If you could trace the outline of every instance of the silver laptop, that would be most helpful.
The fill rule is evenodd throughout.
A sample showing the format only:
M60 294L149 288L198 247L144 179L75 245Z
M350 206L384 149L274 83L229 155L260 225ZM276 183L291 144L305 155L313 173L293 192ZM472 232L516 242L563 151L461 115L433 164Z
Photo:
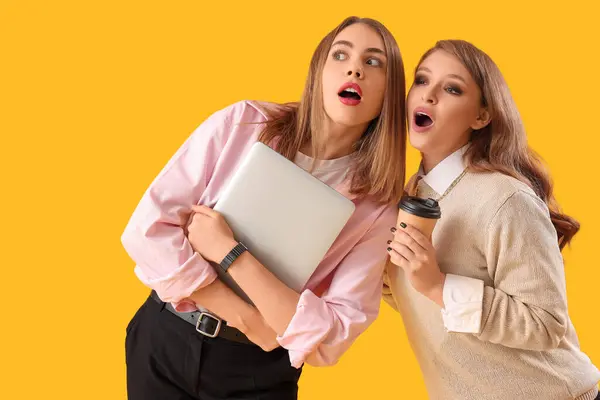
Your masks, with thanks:
M253 256L284 283L295 291L300 292L323 258L355 210L354 203L263 143L256 142L235 172L216 204L214 209L223 215L231 228L237 240L245 244ZM252 303L248 297L228 274L224 274L217 266L219 277L239 295L248 302Z

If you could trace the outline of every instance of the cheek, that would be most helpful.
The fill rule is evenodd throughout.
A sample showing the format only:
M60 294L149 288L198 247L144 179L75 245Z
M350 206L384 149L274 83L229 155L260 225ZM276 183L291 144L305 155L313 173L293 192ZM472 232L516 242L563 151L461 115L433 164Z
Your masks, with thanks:
M332 72L330 68L324 68L321 78L321 82L322 92L324 98L331 97L332 94L336 94L334 88L335 84L335 80Z
M329 80L327 77L327 70L325 69L324 68L321 74L321 87L323 92L325 92L325 88L327 85Z
M445 114L446 119L450 121L455 121L455 123L461 130L466 129L475 121L476 115L476 111L472 105L465 102L454 102L448 105Z
M373 79L369 87L369 91L370 97L373 101L369 104L374 108L380 108L383 103L385 97L386 83L386 77L383 73L383 76L378 76Z
M416 107L415 100L418 99L417 89L411 88L408 93L406 103L408 110L410 110Z
M466 104L454 103L449 102L445 104L437 104L440 106L435 113L438 120L436 132L443 135L444 139L443 140L453 141L463 137L470 129L471 125L474 120L472 116L473 112L471 108L466 106Z

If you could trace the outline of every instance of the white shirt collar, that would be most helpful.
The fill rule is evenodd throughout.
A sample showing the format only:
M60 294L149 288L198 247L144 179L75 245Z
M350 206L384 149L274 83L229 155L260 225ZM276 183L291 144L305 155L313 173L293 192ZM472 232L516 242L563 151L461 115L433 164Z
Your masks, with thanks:
M423 173L422 164L421 164L418 172L418 176L422 176L423 181L437 193L441 195L445 192L459 175L465 170L466 166L463 161L463 156L469 145L467 144L450 155L448 156L437 165L426 175Z

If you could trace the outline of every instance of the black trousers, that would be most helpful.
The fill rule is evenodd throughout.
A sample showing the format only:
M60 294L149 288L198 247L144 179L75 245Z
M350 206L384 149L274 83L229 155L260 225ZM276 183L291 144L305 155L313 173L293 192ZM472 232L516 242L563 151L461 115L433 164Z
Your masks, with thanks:
M127 326L125 343L126 353L128 400L220 400L224 399L239 400L296 400L301 369L294 368L290 364L288 351L280 347L270 352L265 352L258 346L239 343L220 338L209 338L197 332L193 326L174 315L153 299L149 297L136 313Z

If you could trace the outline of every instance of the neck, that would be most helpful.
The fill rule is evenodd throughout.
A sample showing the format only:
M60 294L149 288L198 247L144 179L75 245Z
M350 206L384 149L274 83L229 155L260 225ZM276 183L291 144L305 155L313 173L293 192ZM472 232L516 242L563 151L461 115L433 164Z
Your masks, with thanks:
M437 166L441 162L446 158L467 144L463 143L446 150L437 152L422 152L422 161L423 173L427 174Z
M328 160L339 158L351 154L354 150L354 145L360 138L366 129L368 124L349 127L334 123L328 117L322 133L322 140L318 154L319 159ZM315 157L314 151L312 143L307 143L301 148L301 152L311 157Z
M424 174L427 174L437 166L446 156L434 155L423 153L422 154L422 166Z

